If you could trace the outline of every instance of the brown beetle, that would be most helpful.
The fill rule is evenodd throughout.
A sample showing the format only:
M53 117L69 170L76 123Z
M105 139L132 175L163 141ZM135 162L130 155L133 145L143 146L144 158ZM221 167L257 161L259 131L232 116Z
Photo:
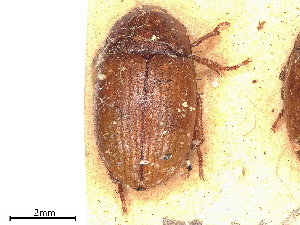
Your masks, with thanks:
M176 19L159 7L145 6L136 9L132 12L128 13L115 23L102 49L98 51L93 63L94 71L97 77L94 100L94 114L95 132L100 155L110 174L112 180L118 184L119 192L122 202L123 213L127 212L123 190L123 184L138 190L144 190L155 186L165 181L172 176L185 160L186 155L193 146L197 148L199 159L199 173L202 178L202 156L199 147L203 142L204 138L202 130L201 111L201 100L196 88L196 78L193 60L203 64L216 71L225 70L234 70L243 65L247 64L249 59L233 67L224 67L219 64L208 59L192 55L191 47L198 45L205 39L220 34L219 29L221 25L230 25L226 22L222 23L211 32L191 44L187 35L185 27Z
M300 144L300 84L300 33L297 38L293 49L287 63L283 69L280 75L280 79L283 81L283 85L281 95L283 99L283 108L279 114L271 129L275 132L275 129L279 121L284 115L286 123L287 130L290 141L298 145ZM300 159L300 152L298 147L297 154Z

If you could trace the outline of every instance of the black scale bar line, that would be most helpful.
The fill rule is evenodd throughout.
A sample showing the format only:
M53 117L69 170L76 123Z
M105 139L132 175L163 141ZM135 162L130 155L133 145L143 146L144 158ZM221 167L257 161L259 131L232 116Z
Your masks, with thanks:
M33 217L17 217L9 216L9 221L11 221L13 219L74 219L76 222L76 216L74 217L41 217L37 216Z

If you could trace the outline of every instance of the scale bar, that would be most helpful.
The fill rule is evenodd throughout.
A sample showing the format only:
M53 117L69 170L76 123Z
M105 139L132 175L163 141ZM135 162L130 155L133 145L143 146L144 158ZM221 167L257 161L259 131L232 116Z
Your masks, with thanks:
M76 216L74 217L41 217L37 216L31 217L17 217L9 216L9 221L11 221L13 219L74 219L76 222Z

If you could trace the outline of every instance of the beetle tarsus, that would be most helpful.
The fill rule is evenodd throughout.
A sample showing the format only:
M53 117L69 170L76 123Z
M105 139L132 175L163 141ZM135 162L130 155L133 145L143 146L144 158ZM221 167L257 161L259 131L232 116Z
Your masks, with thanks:
M193 47L197 46L205 40L211 37L218 35L220 35L220 30L219 32L220 27L225 25L229 26L231 24L228 22L223 22L221 23L211 32L198 39L198 40L191 44L191 47Z
M194 55L190 55L189 58L201 64L205 65L209 68L215 71L219 74L221 74L218 72L224 70L228 71L231 70L235 70L244 65L248 65L247 64L252 61L248 59L243 61L243 62L234 66L222 66L222 65L218 63L208 59L205 57L201 57Z
M197 93L196 104L196 121L195 128L193 136L193 147L196 148L198 157L199 175L202 180L204 180L203 168L203 156L200 147L204 141L205 137L204 139L202 120L202 114L201 97L199 93Z
M284 112L284 109L282 109L280 113L279 113L277 118L273 124L271 128L271 129L275 134L275 130L278 124L278 123L283 116Z
M123 186L122 184L118 184L118 193L119 193L122 204L122 209L124 214L127 214L127 210L125 197L124 195Z
M218 70L227 70L225 71L235 70L244 65L246 65L250 62L252 61L248 58L249 59L244 60L243 62L234 66L228 66L222 67Z

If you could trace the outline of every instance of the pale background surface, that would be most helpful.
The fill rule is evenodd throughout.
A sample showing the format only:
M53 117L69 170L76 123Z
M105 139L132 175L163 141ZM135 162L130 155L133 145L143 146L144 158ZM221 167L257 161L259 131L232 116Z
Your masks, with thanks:
M86 224L85 170L83 133L83 96L84 60L84 48L81 27L82 21L80 17L82 11L87 14L85 0L53 0L49 1L29 0L25 1L18 0L14 1L0 1L0 25L1 29L0 42L0 137L0 224L30 224L74 224L74 220L65 221L41 220L37 221L27 220L19 220L9 221L9 216L34 216L36 208L40 211L55 211L56 216L76 216L76 224Z
M293 47L295 39L300 29L300 1L243 1L239 0L215 1L158 1L111 0L107 1L90 0L87 33L87 52L85 90L85 128L88 220L90 224L161 224L164 217L183 221L202 220L204 225L225 224L257 225L262 224L300 224L300 217L290 216L292 211L300 208L300 165L292 151L287 136L284 121L281 122L275 135L270 129L282 107L282 103L280 95L281 83L278 78L282 67L285 63ZM231 22L231 27L223 28L220 36L209 39L193 50L194 54L207 57L224 65L235 65L248 58L252 59L251 63L235 71L225 72L220 77L214 72L195 62L197 78L203 80L198 83L199 92L203 94L203 116L205 141L201 148L204 154L204 165L205 181L199 180L196 153L191 151L190 157L193 167L190 177L186 181L175 175L164 184L142 192L126 188L128 215L122 215L121 204L116 185L110 180L106 170L98 154L93 133L93 79L90 69L90 63L95 52L105 40L109 30L118 19L139 4L149 4L162 7L186 26L192 42L212 30L221 22ZM267 21L263 29L258 32L257 25L263 21ZM251 82L257 80L256 84Z

